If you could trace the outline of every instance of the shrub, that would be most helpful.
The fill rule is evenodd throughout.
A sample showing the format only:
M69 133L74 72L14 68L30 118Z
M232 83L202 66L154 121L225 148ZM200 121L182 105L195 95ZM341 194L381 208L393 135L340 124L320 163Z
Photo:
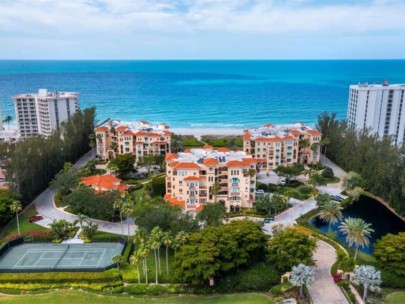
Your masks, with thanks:
M332 169L333 168L327 167L321 172L323 173L321 173L324 178L328 178L329 179L334 177L334 173Z
M289 291L295 287L289 282L285 282L274 286L270 289L271 293L276 296L281 295Z
M405 277L403 276L398 275L393 272L388 271L386 270L382 270L381 272L382 286L386 287L399 288L405 288Z
M129 258L133 250L133 243L132 241L128 241L126 244L125 248L122 255L122 262L124 263L128 263Z
M261 183L257 186L257 189L262 190L266 192L268 191L268 185Z
M216 291L221 292L235 292L258 291L267 291L272 286L273 286L279 282L279 273L273 268L269 265L265 263L259 263L245 270L240 271L231 275L225 277L220 280L217 286Z
M131 295L147 295L154 296L166 294L176 294L185 293L186 289L181 285L153 285L139 284L134 285L118 286L111 290L111 293L127 293Z
M314 192L314 188L313 188L309 186L303 186L299 188L299 192L304 195L309 195L313 193Z

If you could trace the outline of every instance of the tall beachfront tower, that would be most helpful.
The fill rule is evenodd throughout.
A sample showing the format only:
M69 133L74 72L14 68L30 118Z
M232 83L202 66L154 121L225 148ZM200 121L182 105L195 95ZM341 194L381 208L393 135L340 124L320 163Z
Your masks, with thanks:
M367 83L355 85L350 85L349 94L347 118L348 124L354 127L358 130L369 130L372 134L377 134L381 137L393 135L394 144L401 146L405 141L405 109L403 105L404 100L405 84L399 84L389 85L388 81L384 81L382 85L370 85Z
M26 138L37 135L50 136L52 131L60 127L61 123L70 119L73 114L79 110L79 94L75 92L49 92L45 89L40 89L38 94L29 94L31 93L17 95L13 97L15 108L16 117L21 138Z

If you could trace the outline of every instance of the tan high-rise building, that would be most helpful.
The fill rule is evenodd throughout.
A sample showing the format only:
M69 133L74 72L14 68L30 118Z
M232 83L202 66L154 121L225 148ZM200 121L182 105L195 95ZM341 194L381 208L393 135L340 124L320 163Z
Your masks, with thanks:
M247 153L249 153L257 160L259 168L265 170L273 170L280 166L291 166L299 162L303 164L311 164L319 162L320 156L320 148L321 132L299 123L284 125L277 125L267 124L257 129L244 130L243 143L243 150Z
M140 158L147 155L163 156L170 151L171 136L172 134L169 130L169 125L161 124L152 125L145 121L140 121L136 123L125 123L115 120L111 120L106 125L100 126L95 129L96 136L97 154L103 159L109 160L115 158L117 154L133 153L136 157L136 162Z
M189 152L179 153L171 153L166 155L166 191L165 200L174 205L179 205L186 211L197 212L202 210L205 204L215 202L222 202L228 211L238 210L241 208L251 208L255 200L256 176L256 161L249 155L242 151L231 151L227 148L220 148L214 151L212 146L205 146L204 148L190 149ZM212 190L218 187L217 193Z

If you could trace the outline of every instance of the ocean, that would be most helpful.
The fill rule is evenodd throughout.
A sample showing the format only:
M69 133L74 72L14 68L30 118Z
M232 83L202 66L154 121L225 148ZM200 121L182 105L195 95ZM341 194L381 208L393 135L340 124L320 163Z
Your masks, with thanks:
M97 105L97 121L110 118L128 121L143 120L168 123L172 128L193 128L197 129L210 128L240 129L259 126L265 123L282 123L301 122L311 125L316 123L318 114L323 111L336 112L339 118L346 118L349 85L360 82L381 83L383 79L388 79L390 83L405 83L405 60L296 60L274 61L95 61L27 61L0 60L0 88L2 115L15 117L13 103L11 97L16 94L37 92L41 88L60 91L79 91L81 108Z

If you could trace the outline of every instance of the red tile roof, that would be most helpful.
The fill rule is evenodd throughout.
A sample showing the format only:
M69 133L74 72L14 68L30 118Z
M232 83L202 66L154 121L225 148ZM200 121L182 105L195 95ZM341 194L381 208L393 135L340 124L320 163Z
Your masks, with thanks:
M119 126L115 129L118 131L124 131L129 127L123 126Z
M277 136L273 137L267 138L256 138L255 141L262 142L277 142L281 141L281 138Z
M243 141L244 139L246 141L251 139L251 134L247 133L245 133L243 137Z
M230 149L226 147L221 147L216 150L219 152L230 152Z
M157 137L161 137L161 135L157 133L152 132L138 131L138 132L134 134L137 136L142 136Z
M201 180L197 177L195 176L192 176L184 178L184 181L197 181Z
M294 135L300 135L301 133L299 130L295 129L291 129L290 132Z
M104 132L108 131L108 127L104 126L101 126L97 128L94 130L97 132Z
M214 166L218 165L218 160L214 158L206 158L203 160L203 164L207 166Z
M321 133L317 130L308 130L307 132L312 135L321 135Z
M100 191L117 190L121 192L123 192L129 188L129 186L128 185L123 183L121 185L121 180L111 175L95 175L91 176L81 178L81 183L85 185L89 186L96 190Z
M203 149L206 150L212 150L213 148L213 146L211 145L207 145L203 146Z
M167 153L165 157L165 161L170 161L176 158L177 158L178 154L177 156L177 153Z
M201 169L200 166L195 163L189 162L185 162L181 163L177 163L179 164L175 166L177 170L178 169Z
M199 212L203 210L205 206L206 205L199 205L196 209L197 212Z

